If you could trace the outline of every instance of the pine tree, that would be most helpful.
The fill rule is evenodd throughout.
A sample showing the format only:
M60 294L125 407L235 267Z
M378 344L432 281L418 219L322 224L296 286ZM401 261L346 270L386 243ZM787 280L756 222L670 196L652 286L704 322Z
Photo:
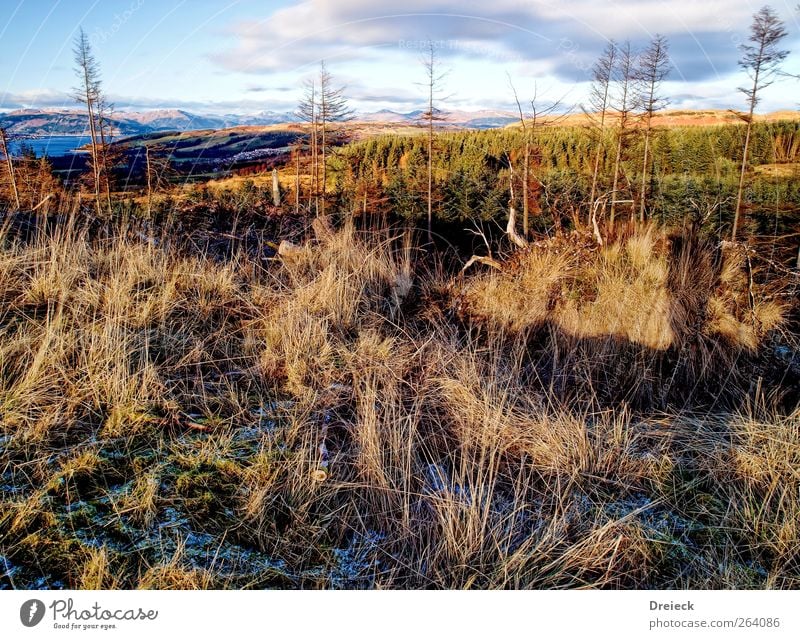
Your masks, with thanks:
M746 123L746 131L742 157L731 238L735 242L738 229L752 130L754 111L759 102L759 93L772 83L781 63L790 52L779 48L780 42L787 34L783 24L773 10L767 5L754 14L750 30L749 44L740 45L743 55L739 62L740 67L744 69L753 82L749 88L739 88L746 98L749 112L743 118Z
M620 49L619 62L614 76L618 91L614 107L617 112L618 121L617 128L617 143L616 154L613 172L613 179L609 223L612 230L614 226L616 207L618 201L621 163L623 150L627 139L630 116L635 107L635 96L632 85L636 62L636 56L632 49L630 42L626 42Z
M317 97L317 86L315 80L307 80L304 84L304 93L296 113L298 119L308 125L308 141L306 145L309 155L310 182L309 203L309 210L315 204L315 213L318 213L317 184L318 173L317 168L317 152L319 115ZM299 159L297 166L298 173L297 182L299 188ZM297 152L300 154L300 147Z
M589 201L590 218L594 212L601 158L605 150L605 136L606 118L609 108L611 86L619 55L617 44L613 40L608 43L601 56L592 69L592 82L589 101L592 108L590 115L593 119L599 116L599 120L595 120L595 127L597 140L592 175L592 182Z
M327 182L327 151L332 139L328 134L329 125L333 123L342 122L352 118L353 110L349 108L344 93L344 87L334 87L333 79L322 60L320 65L319 78L319 102L317 111L321 138L320 142L322 175L321 187L322 191L322 213L324 217L326 210ZM340 129L337 133L341 136L342 132Z
M529 223L530 209L529 205L530 177L530 172L532 145L535 141L539 128L557 123L561 118L550 117L561 107L561 100L542 105L538 101L538 86L534 83L533 95L530 101L530 112L527 117L524 113L515 88L509 77L509 82L518 111L523 137L523 168L522 181L523 221L523 238L527 240L529 232ZM511 169L513 175L513 165Z
M96 213L101 216L101 171L100 134L98 130L98 104L101 99L101 86L99 65L93 55L89 41L85 31L81 28L75 39L73 51L75 64L75 71L80 83L74 90L75 99L86 106L88 119L91 148L91 166L93 173L93 187L95 194Z
M667 38L657 34L639 57L639 64L635 74L639 93L638 100L642 107L645 120L644 135L644 143L641 178L639 220L644 223L646 204L646 192L650 159L650 145L652 133L652 123L655 112L666 107L667 101L660 93L661 85L668 75L671 68L669 58Z
M427 234L428 242L432 243L433 166L434 134L435 123L445 120L443 112L438 108L437 103L441 97L441 86L446 74L441 72L435 45L433 41L428 41L427 54L422 61L426 78L425 84L427 95L427 109L421 115L421 121L427 128Z

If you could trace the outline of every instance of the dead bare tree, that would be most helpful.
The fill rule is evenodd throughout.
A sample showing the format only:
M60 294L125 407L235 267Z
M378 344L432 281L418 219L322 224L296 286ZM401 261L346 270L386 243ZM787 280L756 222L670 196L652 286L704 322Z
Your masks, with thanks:
M530 167L532 146L535 142L537 133L540 127L554 125L564 119L568 114L553 115L561 109L562 100L557 100L543 105L539 103L538 85L534 82L533 95L530 101L530 112L526 115L523 110L515 87L509 75L508 81L514 97L518 112L523 135L523 161L522 184L523 220L523 238L527 239L529 235L529 223L530 217L529 206ZM509 155L509 163L513 162Z
M295 199L295 214L299 216L300 204L300 155L297 151L296 164Z
M509 75L509 84L514 96L518 111L523 134L523 208L523 237L528 238L529 214L528 188L529 180L530 150L530 140L528 136L527 124L523 112L516 90ZM509 225L515 233L516 219L512 220L510 214ZM510 211L514 211L512 199ZM512 166L511 158L509 156L509 165ZM512 186L512 198L513 196L513 184Z
M329 124L343 122L352 118L354 112L348 105L344 93L344 87L335 87L333 83L333 77L327 69L323 60L320 64L319 79L319 92L318 117L320 134L321 166L322 171L321 186L321 212L324 217L326 210L327 182L327 151L332 138L328 134Z
M86 106L89 126L91 153L91 162L93 174L93 187L95 194L96 213L101 216L101 159L99 149L100 135L98 129L97 110L101 95L101 86L99 65L92 52L88 37L82 27L75 39L73 50L76 74L79 80L79 84L74 90L75 99Z
M780 42L787 34L782 22L771 7L765 6L754 14L747 43L741 45L742 57L739 61L739 66L746 71L753 84L748 88L738 88L746 97L748 113L742 117L746 124L746 129L731 238L732 242L736 240L740 217L754 113L759 101L760 92L773 83L781 63L790 52L780 48Z
M656 112L666 107L669 101L660 93L661 85L671 71L668 40L663 35L657 34L653 38L648 46L639 57L639 62L636 72L636 79L639 93L638 100L641 105L645 122L644 127L644 145L642 163L639 219L643 223L645 219L648 174L650 159L650 146L653 128L653 118Z
M635 96L632 85L636 62L636 55L633 51L630 42L627 42L619 48L619 61L614 78L617 88L617 94L615 98L613 107L617 114L617 138L616 153L613 174L613 179L609 220L609 226L613 230L615 220L616 206L619 202L619 189L620 173L623 151L628 135L629 122L631 114L635 107Z
M605 149L605 137L606 119L609 108L610 90L614 72L619 55L617 44L612 40L607 45L600 57L593 67L592 72L592 83L590 91L589 102L591 109L588 113L591 120L596 122L597 140L592 177L592 182L589 201L589 207L590 221L595 213L595 201L599 176L600 162ZM599 121L595 120L599 113Z
M292 152L294 156L295 164L295 182L294 205L295 215L299 215L300 209L300 158L303 144L302 143L302 139L300 136L291 146Z
M278 172L277 168L273 168L272 173L272 186L273 206L279 207L281 203L281 193L279 180L278 176Z
M528 244L527 240L518 234L516 221L517 217L517 213L515 204L514 183L514 172L513 163L509 154L506 152L506 156L509 168L509 214L506 229L506 233L511 241L519 248L525 248Z
M100 90L97 101L97 130L99 134L98 148L100 163L99 167L101 182L109 214L112 212L111 194L113 186L113 175L114 169L124 158L124 154L116 147L112 143L114 132L114 124L112 118L114 106L108 102L106 97Z
M150 150L149 145L145 145L145 162L146 180L148 197L147 200L147 212L149 217L151 214L153 187L153 180L152 167L150 159Z
M309 203L309 210L314 206L316 215L319 211L317 195L317 150L319 117L317 95L317 86L315 80L307 80L304 84L304 93L296 113L298 119L308 125L308 141L306 145L309 155L310 182ZM298 146L298 174L297 183L299 188L299 164L300 146Z
M437 103L442 99L441 92L442 84L448 72L441 72L435 44L433 41L428 41L427 54L422 60L426 78L425 84L428 101L427 109L420 116L421 121L427 128L427 232L428 243L432 243L432 209L433 197L432 193L433 179L433 165L434 133L435 123L446 119L442 111L438 108Z

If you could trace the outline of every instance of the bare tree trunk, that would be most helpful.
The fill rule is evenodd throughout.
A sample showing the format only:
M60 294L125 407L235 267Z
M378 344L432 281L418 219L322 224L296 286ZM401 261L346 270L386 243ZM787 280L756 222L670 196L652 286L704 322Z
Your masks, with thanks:
M94 185L97 215L101 216L100 193L100 164L96 126L91 89L88 66L84 66L84 74L86 101L90 132L91 148L94 179Z
M152 178L149 148L149 146L145 145L146 172L147 178L148 199L147 204L147 208L148 218L151 214L152 190Z
M325 88L321 87L320 96L321 94L321 162L322 166L321 205L321 213L323 217L326 213L327 176L326 147L326 115Z
M780 42L788 35L783 23L771 7L765 6L754 14L748 41L753 44L741 44L740 48L744 55L739 61L739 65L746 70L753 80L752 89L738 89L747 97L749 110L746 120L747 127L743 151L731 239L736 240L740 218L754 112L759 100L759 93L773 82L781 63L788 55L790 51L780 49Z
M309 179L308 200L308 213L312 211L314 198L315 182L316 125L317 113L316 80L307 80L304 84L305 89L296 113L300 121L308 125L307 133L307 144L303 144L306 139L301 133L296 142L295 151L296 155L295 200L295 213L299 215L301 194L300 181L301 159L303 147L308 146L308 175Z
M82 69L83 73L85 97L89 124L92 160L93 167L95 199L97 215L101 216L100 193L100 160L98 150L98 140L95 117L93 106L94 99L92 93L89 72L88 62L84 62Z
M423 61L426 74L428 94L428 110L423 114L421 119L426 123L427 129L427 235L429 244L433 242L432 229L433 187L433 158L434 122L445 119L440 113L435 104L440 86L445 74L439 73L437 56L433 41L428 41L428 55Z
M527 239L529 232L529 204L528 200L529 180L529 171L530 143L526 136L524 152L523 186L523 237Z
M596 214L596 206L593 206L591 212L591 222L595 238L599 246L603 246L603 239L598 226Z
M609 225L612 231L614 227L617 198L617 193L619 182L619 168L621 163L621 159L623 140L622 130L620 130L616 153L613 176L613 180L611 198L611 203L609 219Z
M642 179L640 197L640 206L639 219L642 224L645 220L646 187L648 178L648 171L649 151L651 128L651 117L653 116L648 115L643 157Z
M514 204L514 177L513 166L509 156L509 214L506 232L512 242L519 248L524 248L528 246L527 240L518 234L516 228L517 222L516 218L517 214Z
M317 126L318 126L316 118L312 126L313 134L313 149L312 153L313 167L312 191L314 204L315 216L319 215L318 183L319 182L318 163L318 135Z
M592 182L589 201L590 209L590 217L594 216L594 205L599 174L599 169L602 152L604 149L604 138L603 140L605 125L606 111L605 107L601 114L601 121L599 134L600 138L596 152L595 157L592 178Z
M281 200L280 187L278 177L278 173L277 169L273 168L272 175L272 186L273 204L276 208L280 206Z
M101 216L100 193L100 180L99 159L97 137L96 127L92 105L92 100L89 96L89 91L87 86L87 110L89 121L91 142L95 197L97 215Z
M0 141L2 144L2 150L6 160L10 180L17 210L21 209L18 189L16 181L16 176L14 168L13 161L8 149L6 133L4 129L0 128Z
M613 179L609 220L610 228L613 232L620 177L620 170L623 148L631 105L631 98L630 94L633 77L634 54L632 53L630 43L626 42L621 53L621 63L619 69L619 82L621 82L621 94L618 109L619 114L618 137Z
M106 139L104 109L102 103L98 107L99 120L98 125L100 137L100 155L101 159L99 171L102 181L106 202L110 216L112 212L112 208L110 192L110 169L108 159L108 145Z
M660 93L661 84L668 76L671 69L668 52L669 46L667 39L663 35L656 34L644 52L639 56L636 70L633 74L634 84L634 92L644 112L645 118L644 145L641 176L639 211L639 222L644 223L646 216L647 190L650 159L650 148L653 135L653 119L655 112L665 107L667 102Z
M296 154L296 161L295 192L295 215L299 216L300 208L300 151L299 147L295 150Z
M736 241L740 217L740 212L742 203L744 186L748 157L754 110L754 101L751 101L748 118L747 119L745 140L743 150L743 154L738 185L733 226L732 228L731 241Z
M433 130L433 99L434 87L433 76L431 76L431 80L429 84L429 109L430 117L428 121L428 144L427 148L428 152L427 177L427 230L428 242L432 243L432 176Z
M596 203L597 189L600 172L600 162L605 149L605 127L609 104L611 83L617 65L618 49L615 42L611 41L604 50L601 56L592 68L592 85L590 93L590 101L595 113L600 111L600 120L598 134L597 146L595 154L589 202L589 222L596 226Z
M101 202L102 174L105 150L101 153L99 149L99 142L102 132L104 114L103 109L104 102L100 85L99 68L91 50L89 39L81 28L75 40L74 53L75 68L80 85L75 91L75 99L86 105L91 143L91 154L94 179L94 191L97 216L102 217ZM111 195L107 193L107 201Z

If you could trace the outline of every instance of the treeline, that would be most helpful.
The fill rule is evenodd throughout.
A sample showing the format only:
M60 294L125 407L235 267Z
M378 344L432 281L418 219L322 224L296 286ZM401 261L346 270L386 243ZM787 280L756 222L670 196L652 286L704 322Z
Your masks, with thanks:
M656 168L663 173L724 174L731 169L736 172L741 159L744 130L741 125L727 124L714 126L688 126L658 129L655 137L653 153ZM482 162L500 158L509 152L515 154L521 152L524 141L520 130L513 128L440 133L437 139L436 168L444 172L469 171ZM352 144L341 150L339 156L352 165L356 176L360 178L376 170L387 174L393 170L408 171L419 157L425 155L424 148L427 142L422 137L383 135ZM541 170L575 171L581 173L591 171L597 140L587 127L562 126L544 129L538 134L533 163ZM797 162L800 158L800 122L795 121L757 122L753 128L750 161L753 165ZM601 158L601 169L605 174L611 170L614 159L609 150ZM642 140L633 141L629 149L629 156L639 156ZM632 162L628 172L636 172ZM606 135L609 141L613 134L609 131Z
M696 204L696 214L705 217L709 207L715 210L707 221L728 223L733 212L745 131L742 125L731 124L707 127L684 127L657 129L653 137L648 204L651 217L672 223L682 220ZM523 155L525 141L521 129L440 133L434 158L434 217L439 220L504 219L508 214L508 183L512 164ZM360 213L393 213L404 218L420 218L425 208L426 142L425 136L380 136L342 148L333 162L337 197L345 208ZM533 229L543 231L562 222L560 216L577 216L589 199L597 135L587 127L567 126L541 129L531 157L530 192ZM750 164L797 163L800 159L800 122L783 121L755 123L751 136ZM752 213L767 210L773 215L777 204L783 214L796 214L800 205L800 180L790 175L776 180L768 174L752 176L746 195ZM641 137L628 144L622 163L622 200L636 200L641 170ZM613 131L608 130L600 159L600 190L610 187L614 162ZM516 195L518 209L523 208L522 193L518 188Z
M425 65L429 97L425 137L373 139L349 149L338 158L338 195L349 210L418 218L426 211L429 240L432 220L508 219L504 230L514 245L526 247L533 226L551 225L558 232L566 221L591 227L599 244L614 230L617 218L674 220L676 216L700 225L714 223L718 232L729 225L731 240L736 240L745 213L760 213L765 206L774 213L776 234L781 214L797 213L796 183L759 176L753 166L774 163L790 163L797 159L798 133L796 122L757 124L754 114L763 90L776 80L788 52L780 46L787 33L776 13L767 5L754 14L747 41L741 45L739 64L750 80L740 91L745 97L746 110L738 114L739 126L667 129L657 127L657 114L669 104L662 87L671 70L668 39L657 33L643 50L636 50L630 42L609 42L592 69L588 103L581 106L586 116L586 127L556 127L559 103L542 104L535 87L525 107L509 78L519 115L517 131L451 134L437 133L434 145L433 119L442 113L434 100L444 76L438 70L432 44ZM517 218L521 211L521 235Z

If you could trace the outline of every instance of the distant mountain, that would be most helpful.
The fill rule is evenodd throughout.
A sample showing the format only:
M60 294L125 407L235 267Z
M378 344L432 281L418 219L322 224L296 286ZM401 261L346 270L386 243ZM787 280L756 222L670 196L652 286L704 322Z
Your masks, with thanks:
M519 118L517 114L509 112L493 110L482 110L473 112L459 112L454 116L462 121L465 127L478 129L501 128L514 122L518 122Z
M362 114L356 117L356 119L363 122L392 123L405 122L410 121L410 114L405 114L387 109L383 109L375 112Z
M111 119L115 136L130 136L162 131L186 131L206 129L220 129L244 125L263 126L286 122L293 122L297 120L293 114L267 111L250 115L200 115L177 109L160 109L145 111L123 111L114 113ZM26 137L88 135L88 118L82 111L74 109L22 109L0 114L0 126L6 128L9 134Z
M163 131L188 131L209 129L216 130L239 126L263 126L298 122L297 116L290 112L265 111L252 114L201 115L178 109L156 109L144 111L125 111L115 112L111 119L114 135L125 137ZM88 117L79 109L55 109L21 109L0 114L0 123L10 134L25 137L88 135ZM514 114L500 111L450 111L443 114L445 118L441 124L448 127L486 128L502 127L517 120ZM354 118L359 122L409 124L419 122L424 110L415 110L405 113L385 109L376 112L359 114Z
M480 111L443 111L441 125L445 126L483 129L488 128L500 128L518 120L517 116L509 112L486 110ZM404 113L385 109L376 112L363 114L356 117L358 121L381 123L419 123L425 111L419 109Z
M240 115L234 114L222 116L226 121L235 123L228 126L263 126L268 125L298 122L298 118L294 113L290 112L261 111L260 113L248 115Z
M88 135L88 118L81 112L76 110L56 109L39 110L35 109L24 109L0 114L0 126L5 127L9 134L22 136L75 135ZM128 135L138 134L147 132L148 128L132 120L115 117L113 120L114 124L115 134Z
M136 112L122 112L114 115L123 124L134 123L145 128L151 132L169 130L180 130L211 129L222 128L226 126L225 120L219 117L198 115L176 109L161 109L152 111Z
M151 111L122 113L119 116L146 126L151 131L159 131L170 130L185 131L207 129L220 129L238 126L264 126L298 121L295 115L289 112L280 112L264 111L259 113L243 115L238 114L214 115L200 115L177 109L163 109Z

